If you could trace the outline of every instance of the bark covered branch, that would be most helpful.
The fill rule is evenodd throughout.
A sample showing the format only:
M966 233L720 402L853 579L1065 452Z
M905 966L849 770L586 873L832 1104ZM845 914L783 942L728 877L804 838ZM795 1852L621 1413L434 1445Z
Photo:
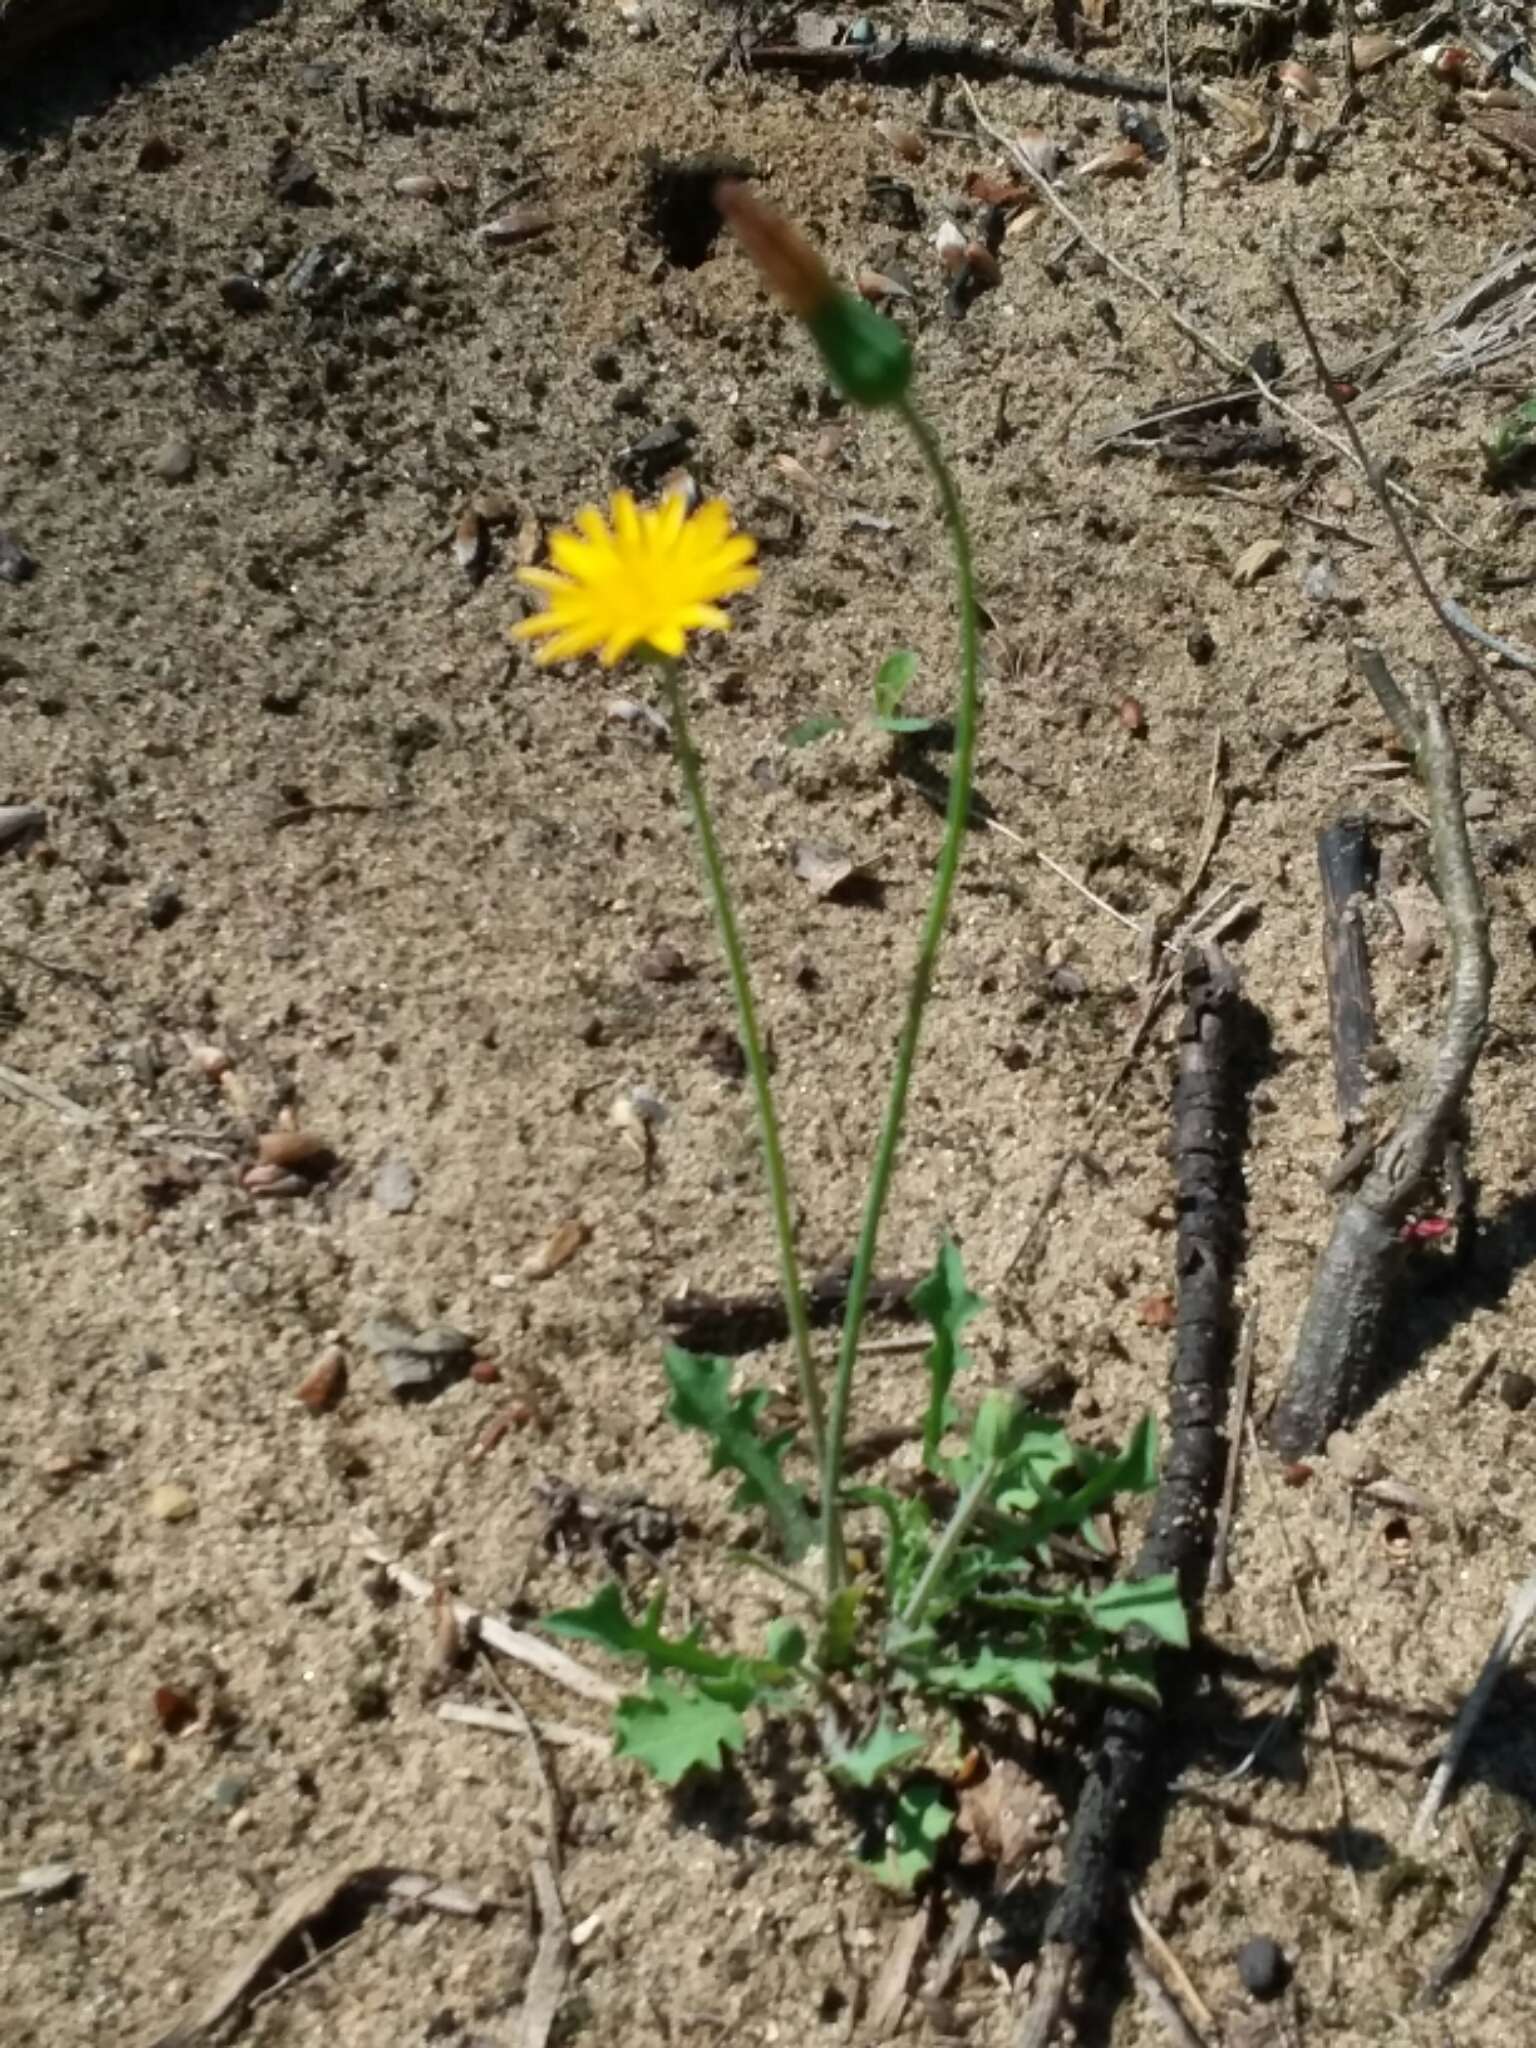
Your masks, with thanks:
M1224 1423L1235 1330L1233 1287L1242 1240L1241 1116L1237 1064L1238 983L1233 969L1215 947L1192 949L1184 964L1185 1011L1181 1026L1173 1111L1173 1142L1177 1187L1177 1315L1167 1431L1160 1487L1131 1576L1174 1572L1190 1607L1198 1606L1209 1568L1213 1515L1224 1468ZM1121 1908L1121 1846L1158 1750L1159 1710L1139 1702L1115 1701L1108 1707L1072 1822L1062 1888L1047 1922L1036 1994L1015 2037L1014 2048L1045 2048L1058 2022L1074 1963L1083 1964L1100 1948Z

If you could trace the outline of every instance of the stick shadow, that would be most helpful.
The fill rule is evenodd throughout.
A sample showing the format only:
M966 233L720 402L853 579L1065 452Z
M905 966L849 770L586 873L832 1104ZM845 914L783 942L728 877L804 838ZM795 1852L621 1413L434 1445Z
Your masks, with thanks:
M282 0L165 0L163 5L127 9L123 18L115 21L109 14L84 30L67 34L9 62L0 89L0 147L11 149L39 142L103 111L125 92L146 87L169 71L190 63L233 34L279 13Z
M1503 1304L1521 1271L1536 1262L1536 1191L1515 1196L1476 1230L1468 1255L1458 1262L1440 1261L1441 1271L1430 1270L1404 1311L1384 1331L1375 1371L1348 1419L1353 1422L1388 1395L1418 1364L1476 1312L1494 1310Z

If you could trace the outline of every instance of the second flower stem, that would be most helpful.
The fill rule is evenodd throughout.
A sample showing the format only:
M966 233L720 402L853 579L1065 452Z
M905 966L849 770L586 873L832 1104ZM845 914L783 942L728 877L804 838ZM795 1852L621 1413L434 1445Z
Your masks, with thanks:
M770 1076L745 954L692 735L679 664L665 659L660 664L671 715L674 750L683 779L702 856L706 882L725 956L741 1033L743 1051L754 1095L779 1256L780 1273L808 1438L818 1470L825 1465L825 1425L820 1388L811 1351L810 1328L795 1243L791 1201Z
M850 1400L862 1325L871 1286L879 1232L900 1141L913 1066L952 898L970 811L979 704L977 615L974 573L969 537L958 491L931 427L907 398L898 408L938 491L953 552L961 620L961 675L944 835L897 1050L888 1103L875 1154L849 1286L837 1362L828 1411L822 1465L822 1544L828 1594L836 1594L846 1581L846 1566L839 1496Z

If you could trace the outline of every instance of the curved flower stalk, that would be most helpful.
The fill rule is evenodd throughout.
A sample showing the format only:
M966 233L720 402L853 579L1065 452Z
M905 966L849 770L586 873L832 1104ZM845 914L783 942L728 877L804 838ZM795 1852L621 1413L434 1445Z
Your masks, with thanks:
M550 536L550 568L522 569L520 579L543 598L545 607L512 627L513 638L541 642L534 658L545 665L592 652L608 667L631 655L659 662L669 705L673 741L700 847L705 879L727 964L759 1125L785 1301L807 1431L817 1461L824 1457L823 1403L810 1343L809 1321L795 1242L791 1199L769 1072L745 951L691 731L680 663L690 633L730 628L723 601L757 586L756 541L733 530L727 506L709 500L690 513L680 495L669 496L656 508L640 508L627 490L614 493L606 519L599 507L582 507L573 526Z
M861 1329L872 1280L878 1237L898 1150L913 1066L952 898L969 817L979 708L977 613L970 540L958 492L935 435L909 395L913 368L910 346L900 328L836 284L811 244L740 182L728 181L717 188L716 205L788 310L804 321L836 386L851 401L869 409L894 408L905 424L940 497L954 558L960 613L960 682L945 829L896 1053L887 1107L873 1164L848 1292L837 1365L830 1398L822 1468L822 1533L829 1593L837 1592L846 1579L839 1501L844 1445Z

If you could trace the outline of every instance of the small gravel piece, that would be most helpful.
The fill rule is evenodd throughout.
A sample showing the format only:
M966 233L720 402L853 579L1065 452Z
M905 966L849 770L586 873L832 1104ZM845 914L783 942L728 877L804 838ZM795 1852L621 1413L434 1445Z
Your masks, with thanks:
M389 1214L407 1214L414 1207L419 1193L419 1182L409 1163L402 1159L390 1159L383 1163L376 1172L372 1185L373 1198Z
M1280 1945L1270 1936L1255 1936L1244 1942L1238 1951L1236 1961L1239 1977L1245 1989L1255 1998L1267 2001L1277 1996L1284 1988L1289 1976L1289 1966Z
M1499 1396L1506 1407L1516 1413L1523 1412L1536 1396L1536 1381L1526 1372L1516 1369L1510 1369L1501 1373L1498 1386Z

